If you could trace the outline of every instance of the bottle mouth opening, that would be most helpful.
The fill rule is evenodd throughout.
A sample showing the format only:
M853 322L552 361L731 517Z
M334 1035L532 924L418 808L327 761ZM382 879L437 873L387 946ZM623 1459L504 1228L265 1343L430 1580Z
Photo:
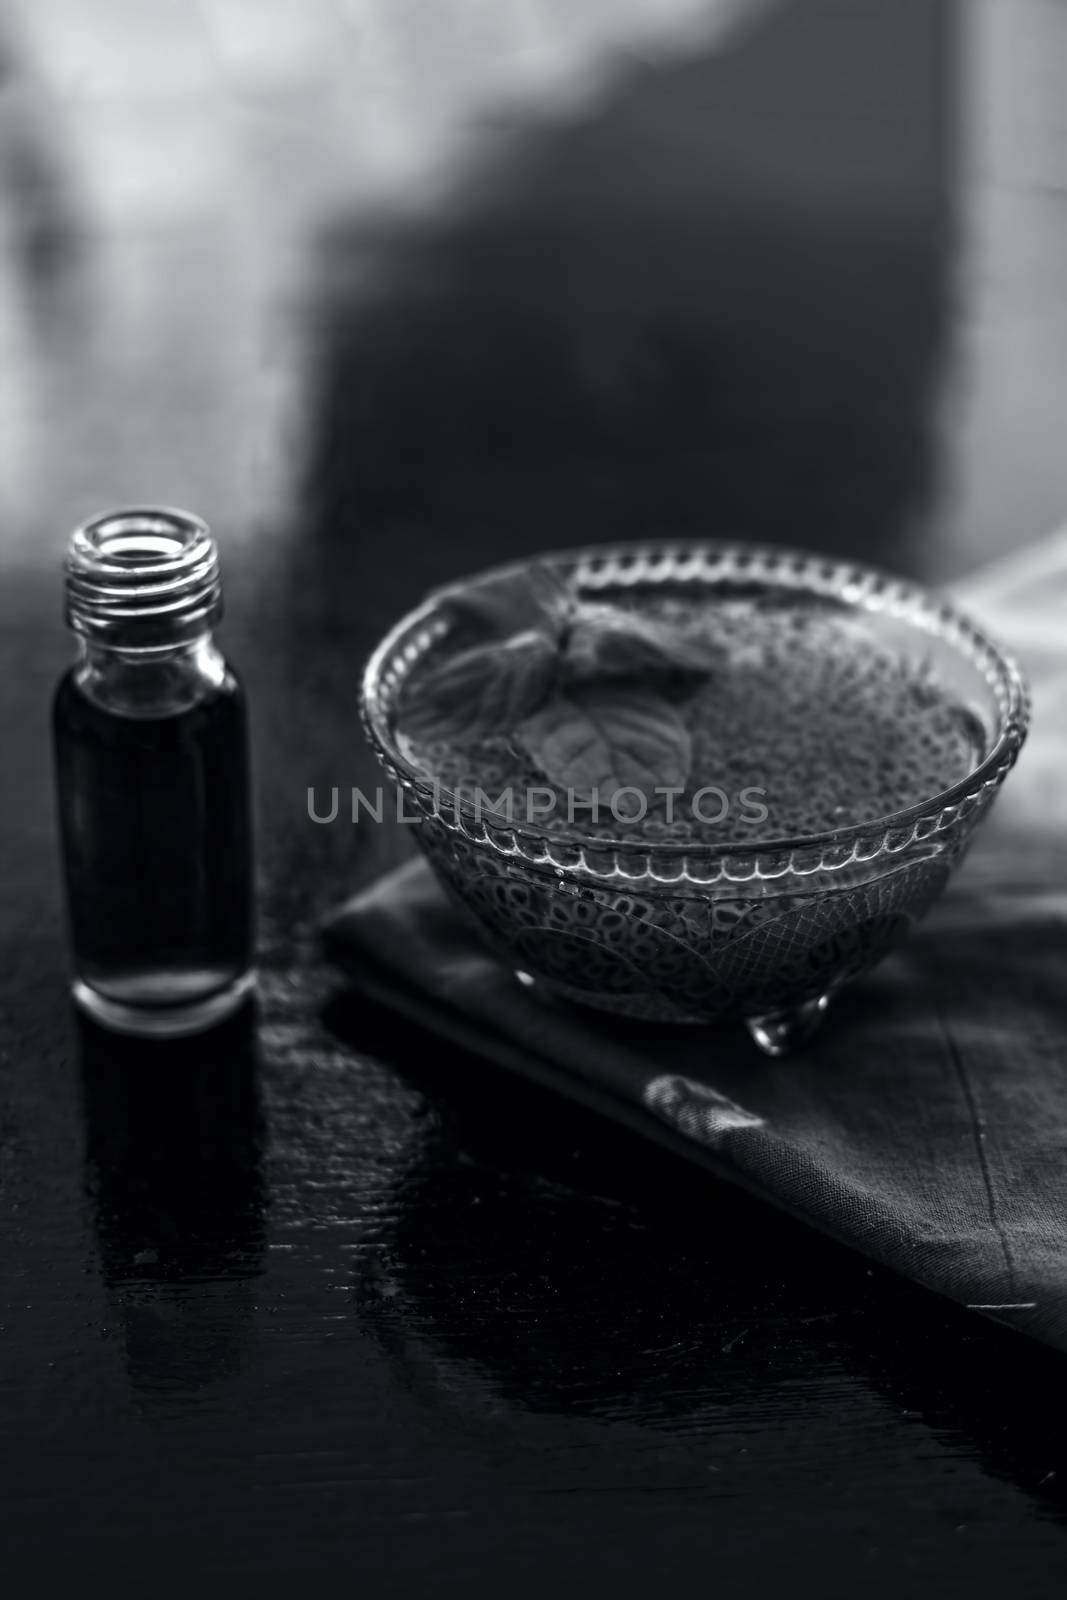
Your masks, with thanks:
M66 559L67 622L75 632L118 647L157 648L184 641L212 626L221 613L221 591L217 547L207 524L192 513L168 507L132 507L103 512L80 525L71 536Z
M71 537L71 557L83 555L95 564L116 562L121 564L154 567L184 558L199 545L211 541L208 525L193 514L171 508L147 508L111 511L98 516L81 525Z

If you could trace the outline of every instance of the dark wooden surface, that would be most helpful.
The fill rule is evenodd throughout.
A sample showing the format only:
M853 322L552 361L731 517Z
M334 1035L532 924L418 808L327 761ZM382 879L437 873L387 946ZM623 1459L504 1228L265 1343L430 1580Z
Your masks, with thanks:
M307 786L372 781L354 710L360 661L386 621L430 584L511 552L635 531L741 532L862 554L914 572L948 576L1039 533L1067 498L1067 468L1047 386L1067 341L1062 135L1053 125L975 165L966 32L957 8L927 0L780 7L727 51L626 68L596 108L564 125L510 127L495 169L443 223L345 209L313 250L271 226L269 173L244 210L156 229L80 216L44 129L6 173L4 460L0 946L0 1567L18 1595L58 1578L114 1591L510 1595L615 1594L1059 1595L1067 1550L1067 1425L1062 1358L935 1299L626 1135L455 1053L354 998L318 958L318 916L408 847L388 829L313 826L305 812ZM216 521L228 569L226 647L245 675L254 714L263 975L256 1010L205 1041L163 1047L120 1043L76 1023L68 1006L47 749L47 701L69 650L59 619L58 553L67 524L102 503L144 497L188 503ZM1048 7L1026 5L1040 47L1062 44Z

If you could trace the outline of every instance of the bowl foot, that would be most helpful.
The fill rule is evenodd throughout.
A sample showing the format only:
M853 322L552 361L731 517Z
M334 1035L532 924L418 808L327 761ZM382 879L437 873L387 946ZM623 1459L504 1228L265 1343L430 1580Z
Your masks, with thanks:
M817 1030L829 1004L830 994L826 993L813 1000L746 1019L746 1026L752 1038L763 1053L775 1057L787 1055L808 1041Z

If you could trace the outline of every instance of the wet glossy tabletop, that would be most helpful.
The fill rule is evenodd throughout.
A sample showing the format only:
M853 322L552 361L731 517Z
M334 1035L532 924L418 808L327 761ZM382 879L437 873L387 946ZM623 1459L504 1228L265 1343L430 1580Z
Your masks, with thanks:
M359 664L387 620L434 582L503 555L633 531L737 533L855 553L940 579L1046 532L1067 505L1061 381L1067 354L1067 148L1044 62L1067 47L1059 8L1018 0L1012 81L994 83L1003 3L779 4L718 45L627 46L596 98L579 74L564 111L472 121L484 168L442 212L390 210L385 178L349 154L358 112L307 74L280 99L243 87L225 147L242 180L227 190L213 146L179 164L188 188L152 219L170 168L107 167L88 216L52 117L19 114L1 179L0 362L3 734L0 1067L0 1566L20 1578L101 1576L117 1590L256 1581L262 1593L291 1593L298 1574L369 1595L578 1592L607 1579L618 1593L762 1594L799 1583L827 1594L1059 1594L1067 1546L1063 1359L920 1292L632 1138L452 1052L353 998L318 958L320 913L409 847L393 829L314 826L306 815L307 786L372 782L353 706ZM229 581L225 643L250 688L257 764L263 973L257 1012L196 1045L138 1048L78 1027L66 1002L46 731L48 698L69 649L59 618L58 551L67 526L97 505L141 498L192 504L218 527ZM90 153L148 123L116 93L80 104ZM418 99L384 74L382 107Z

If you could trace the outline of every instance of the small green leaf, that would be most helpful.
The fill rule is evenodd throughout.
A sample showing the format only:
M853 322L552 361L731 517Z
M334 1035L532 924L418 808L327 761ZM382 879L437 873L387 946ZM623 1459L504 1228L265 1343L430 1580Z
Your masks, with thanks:
M691 764L691 735L674 707L649 687L618 684L576 686L551 700L518 728L517 737L552 783L590 799L593 790L607 803L619 788L632 787L649 796L656 787L684 787Z
M460 621L470 624L478 633L490 638L499 639L533 630L556 640L562 633L574 603L573 591L566 578L553 567L543 562L538 562L501 575L491 576L473 583L465 582L437 591L434 598Z
M662 620L611 605L586 603L579 607L571 623L565 647L564 672L574 682L601 681L612 678L675 674L707 674L716 665L717 653L712 643L688 638Z
M405 733L414 739L466 741L496 733L511 732L542 703L553 687L558 665L558 652L555 643L537 630L527 630L508 639L476 646L456 654L408 685L400 710L400 723Z

